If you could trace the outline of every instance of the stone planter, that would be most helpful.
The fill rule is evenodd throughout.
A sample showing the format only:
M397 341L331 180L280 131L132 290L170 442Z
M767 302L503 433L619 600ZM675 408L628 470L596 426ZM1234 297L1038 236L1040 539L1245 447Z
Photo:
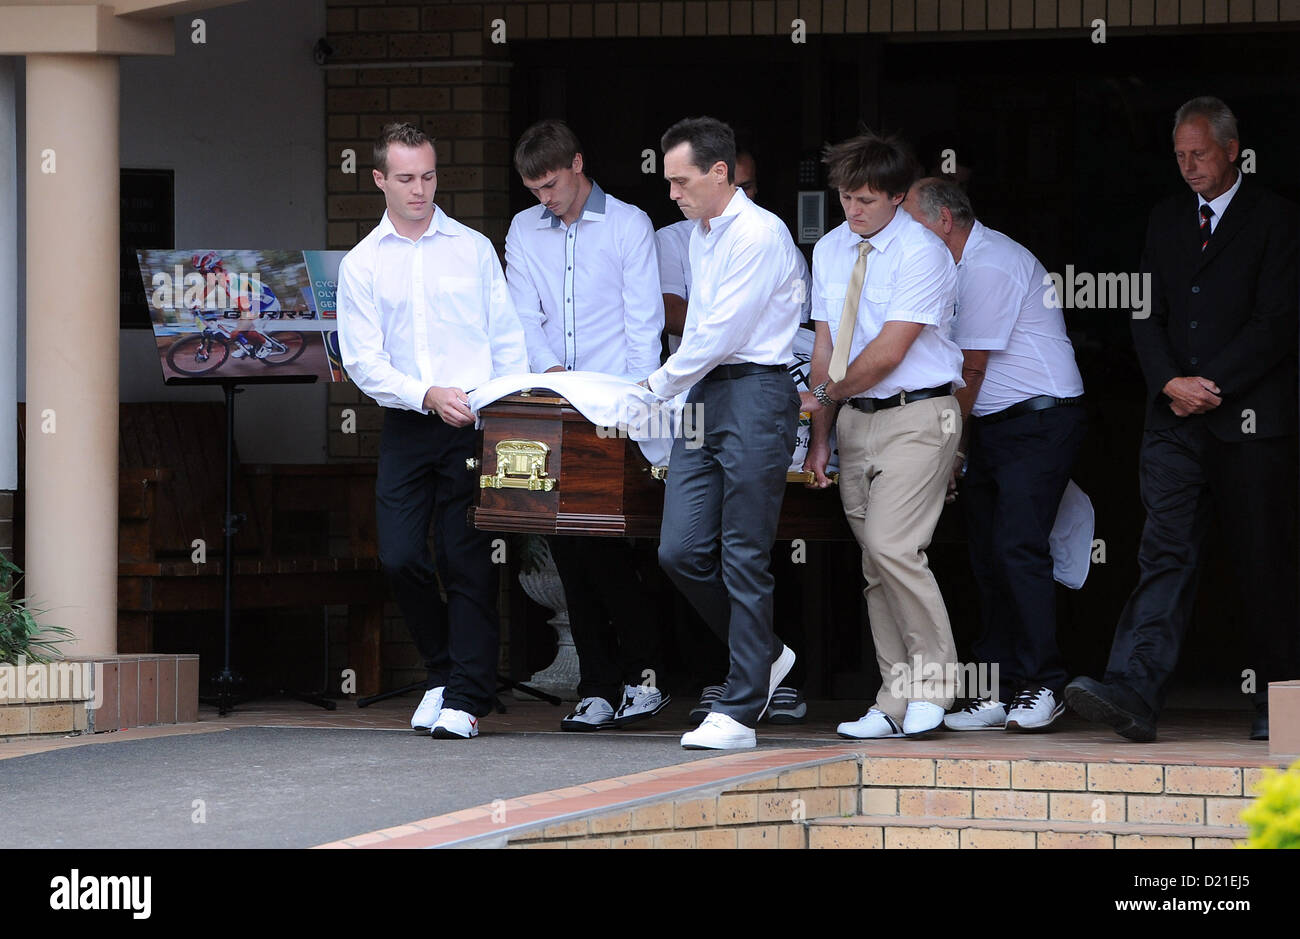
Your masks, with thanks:
M91 716L98 703L94 670L90 663L59 660L46 663L30 663L21 657L17 663L0 665L0 738L85 733L89 731Z
M550 553L549 546L544 538L536 537L535 554L539 561L534 570L520 573L519 580L527 595L542 606L555 612L547 623L556 630L557 650L555 659L544 669L533 674L524 684L566 700L576 700L576 690L580 675L578 659L571 634L564 590ZM517 691L513 693L517 700L537 700L531 696Z
M0 666L0 738L112 731L153 725L191 723L198 720L199 656L191 654L127 654L119 655L78 655L42 664L24 662Z

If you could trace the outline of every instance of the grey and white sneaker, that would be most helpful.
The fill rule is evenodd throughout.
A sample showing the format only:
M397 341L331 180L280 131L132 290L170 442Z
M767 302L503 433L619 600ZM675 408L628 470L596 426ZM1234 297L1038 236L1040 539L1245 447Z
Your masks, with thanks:
M590 732L613 726L614 709L608 701L603 698L593 696L582 699L572 712L561 721L561 729L565 731Z
M1051 690L1043 686L1020 690L1012 701L1006 717L1006 729L1010 731L1033 731L1047 729L1064 711L1065 707L1064 702L1058 701Z
M442 709L445 686L440 686L435 688L427 690L411 719L411 726L416 732L428 733L437 720Z
M659 689L642 685L626 685L624 691L623 700L613 718L613 726L621 727L634 722L652 717L659 713L671 700L670 696L662 693Z
M698 703L689 713L690 719L694 721L702 721L712 710L714 703L723 697L726 690L725 685L707 685L703 690Z
M1003 703L989 698L977 698L969 700L966 706L955 712L945 715L944 724L947 729L955 731L1000 730L1004 729L1007 718L1007 709Z
M769 723L781 725L803 723L807 714L807 705L798 689L786 686L779 686L772 696L765 718Z

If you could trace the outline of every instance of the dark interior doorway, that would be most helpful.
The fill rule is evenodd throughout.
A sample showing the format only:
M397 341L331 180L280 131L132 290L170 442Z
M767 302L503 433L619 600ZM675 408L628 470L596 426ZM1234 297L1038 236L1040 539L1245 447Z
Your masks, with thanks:
M1209 93L1225 99L1238 115L1243 147L1255 151L1256 181L1300 202L1294 159L1300 150L1300 31L1226 31L1210 34L1111 37L1105 45L1092 44L1086 31L1067 38L949 40L813 37L802 47L783 37L513 43L512 136L543 116L565 118L584 142L589 173L609 192L646 210L657 227L680 220L660 174L658 139L680 117L709 114L730 122L759 163L759 202L794 226L800 168L816 158L823 144L853 135L862 124L904 134L930 166L947 147L973 172L968 187L980 220L1023 243L1052 271L1136 271L1149 208L1183 186L1172 158L1172 116L1179 103ZM1137 488L1137 448L1141 430L1142 382L1129 334L1129 312L1117 309L1066 312L1089 399L1090 436L1074 478L1093 500L1106 555L1081 592L1061 591L1060 635L1069 666L1077 672L1101 673L1117 616L1136 579L1136 549L1143 519ZM1243 608L1222 562L1223 547L1211 544L1197 614L1179 675L1180 687L1201 700L1235 700L1245 653ZM979 618L957 513L947 512L931 554L963 651ZM826 659L842 671L820 677L827 692L857 693L874 673L874 663L847 634L825 636ZM527 208L531 199L521 185L511 185L511 212ZM833 194L827 194L827 229L843 221ZM643 172L647 149L655 156L653 172ZM852 633L855 625L840 623L833 630Z

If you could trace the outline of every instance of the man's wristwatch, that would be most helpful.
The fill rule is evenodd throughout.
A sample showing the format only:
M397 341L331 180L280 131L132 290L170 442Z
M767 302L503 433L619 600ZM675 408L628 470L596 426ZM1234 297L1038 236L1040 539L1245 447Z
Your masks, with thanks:
M830 397L826 390L829 380L813 388L812 392L814 396L824 407L829 408L835 407L839 403Z

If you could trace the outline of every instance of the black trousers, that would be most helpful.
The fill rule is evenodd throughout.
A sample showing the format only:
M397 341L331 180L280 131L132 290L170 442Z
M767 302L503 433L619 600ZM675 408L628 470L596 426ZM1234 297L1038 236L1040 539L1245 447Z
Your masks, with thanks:
M687 404L701 403L706 421L700 447L687 447L683 437L674 441L667 484L659 556L662 567L708 625L728 645L730 660L726 694L713 708L748 726L754 727L767 701L771 665L782 649L773 632L773 578L769 563L780 514L799 409L799 398L790 374L780 370L759 372L739 378L699 381L687 395Z
M436 416L386 407L380 446L376 492L379 557L427 671L427 689L445 685L444 706L482 717L490 711L495 696L499 622L496 605L499 575L491 559L491 537L471 527L467 517L478 478L464 468L466 459L475 455L476 433L472 427L453 428ZM431 518L434 523L435 566L427 544ZM445 606L439 591L439 575L446 594Z
M1174 428L1144 431L1140 462L1141 497L1147 514L1139 552L1140 577L1120 616L1104 680L1125 687L1144 702L1153 718L1161 712L1194 605L1198 571L1211 514L1215 513L1237 576L1241 602L1251 628L1249 660L1229 665L1235 673L1254 670L1256 703L1267 702L1267 682L1300 678L1296 564L1297 522L1297 439L1295 435L1227 443L1218 439L1199 421L1192 417Z
M659 628L653 617L654 611L637 571L638 558L634 548L623 539L574 536L552 536L548 540L565 593L572 636L580 667L579 698L602 697L617 709L626 685L646 684L661 688L663 661Z
M1046 686L1060 699L1069 677L1058 647L1056 635L1056 591L1049 542L1057 511L1087 429L1083 407L1056 407L989 424L973 419L968 470L958 496L965 508L970 558L980 593L982 630L971 649L976 663L998 667L999 687L991 690L1008 705L1017 691L1027 687Z

